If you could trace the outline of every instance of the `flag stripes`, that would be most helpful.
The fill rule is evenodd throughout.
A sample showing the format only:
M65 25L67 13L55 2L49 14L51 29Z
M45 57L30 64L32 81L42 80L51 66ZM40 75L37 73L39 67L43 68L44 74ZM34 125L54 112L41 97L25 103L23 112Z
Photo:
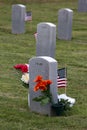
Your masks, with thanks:
M67 85L66 70L66 68L61 68L63 69L58 69L57 73L58 71L57 83L57 87L60 88L68 86Z
M58 88L65 87L66 87L67 83L67 79L65 78L61 78L63 79L58 78L57 81Z

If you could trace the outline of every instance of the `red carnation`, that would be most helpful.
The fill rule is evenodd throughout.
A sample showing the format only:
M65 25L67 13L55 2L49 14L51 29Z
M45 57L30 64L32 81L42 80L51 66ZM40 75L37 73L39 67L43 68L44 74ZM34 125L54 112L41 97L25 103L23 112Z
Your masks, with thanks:
M28 66L25 64L18 64L14 66L15 69L19 69L23 72L21 73L24 73L28 72Z

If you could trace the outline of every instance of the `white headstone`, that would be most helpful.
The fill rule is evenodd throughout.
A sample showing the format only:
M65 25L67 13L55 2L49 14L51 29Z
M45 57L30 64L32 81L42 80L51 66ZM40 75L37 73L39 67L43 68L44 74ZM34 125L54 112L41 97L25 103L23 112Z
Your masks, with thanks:
M31 58L29 62L29 74L30 78L29 85L29 96L28 94L29 101L28 99L29 103L28 103L30 106L30 110L34 112L36 112L42 114L49 115L49 116L53 115L52 108L51 109L51 104L49 103L46 105L41 105L39 102L33 101L33 97L34 98L41 95L41 92L40 91L34 92L34 89L33 91L35 84L33 81L37 75L42 75L44 80L48 79L52 80L52 84L50 86L50 91L52 95L52 99L54 103L57 103L57 99L58 101L57 96L57 61L54 59L50 57L44 56L38 56L40 57Z
M78 0L78 12L87 12L87 0Z
M60 9L58 12L58 39L63 40L71 40L72 36L72 25L73 11L71 9L65 8L64 9Z
M16 5L12 5L12 33L15 34L20 34L25 32L25 18L26 6L25 6L21 4L14 4Z
M36 56L49 56L54 58L55 54L56 40L56 25L52 24L54 23L43 22L41 24L40 22L37 26L37 36L36 51Z

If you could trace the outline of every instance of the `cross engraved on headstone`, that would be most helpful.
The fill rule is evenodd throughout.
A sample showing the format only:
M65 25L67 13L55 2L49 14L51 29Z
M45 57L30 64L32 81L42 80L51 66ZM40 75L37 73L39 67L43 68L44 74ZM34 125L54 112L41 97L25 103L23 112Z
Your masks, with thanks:
M52 24L54 23L41 22L43 23L39 23L37 26L37 36L36 51L36 56L49 56L54 58L55 54L56 40L56 25Z
M53 114L52 107L51 109L51 104L49 103L45 105L41 105L39 102L33 101L33 97L34 98L38 96L41 95L41 91L34 92L34 90L33 90L35 85L35 81L34 83L33 81L37 75L42 75L44 79L48 79L52 80L52 84L50 86L50 92L52 95L52 101L55 103L57 103L57 99L58 101L57 96L57 61L54 59L50 57L44 56L38 56L40 57L35 57L30 59L29 64L29 71L30 69L29 74L30 78L29 85L29 92L28 99L30 106L30 110L34 112L46 115L52 116Z
M21 4L14 4L16 5L12 5L12 33L15 34L20 34L25 32L25 18L26 6L25 6Z
M78 12L87 12L87 0L78 0Z
M72 36L72 25L73 11L71 9L65 8L64 9L60 9L58 12L58 39L63 40L71 40Z

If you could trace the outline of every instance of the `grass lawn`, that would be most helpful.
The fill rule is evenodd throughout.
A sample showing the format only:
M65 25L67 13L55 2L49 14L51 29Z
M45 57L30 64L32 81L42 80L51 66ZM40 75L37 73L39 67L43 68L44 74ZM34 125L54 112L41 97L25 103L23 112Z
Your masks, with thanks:
M36 2L36 0L31 0L34 2L27 2L30 0L11 0L13 1L7 0L0 0L0 130L87 130L87 74L87 13L78 13L77 9L78 7L78 0L54 0L52 3L52 0L48 0L48 2L45 0ZM37 24L41 22L49 22L54 23L56 26L58 22L58 10L62 8L69 8L73 10L73 23L72 36L72 40L68 41L56 39L56 54L55 58L58 62L59 69L66 66L67 68L67 77L68 81L67 90L67 95L76 99L76 103L73 108L69 111L63 116L59 117L53 117L43 116L35 113L31 113L28 104L27 95L28 97L28 89L25 88L22 84L21 79L20 81L21 75L21 74L13 68L13 66L20 63L24 64L29 62L29 59L36 55L36 42L34 38L34 33L36 32ZM16 4L17 3L21 3L26 5L27 10L31 10L33 15L33 19L32 22L26 22L26 33L24 34L15 35L11 33L11 14L12 4ZM58 89L59 93L64 92L64 90L63 90Z

